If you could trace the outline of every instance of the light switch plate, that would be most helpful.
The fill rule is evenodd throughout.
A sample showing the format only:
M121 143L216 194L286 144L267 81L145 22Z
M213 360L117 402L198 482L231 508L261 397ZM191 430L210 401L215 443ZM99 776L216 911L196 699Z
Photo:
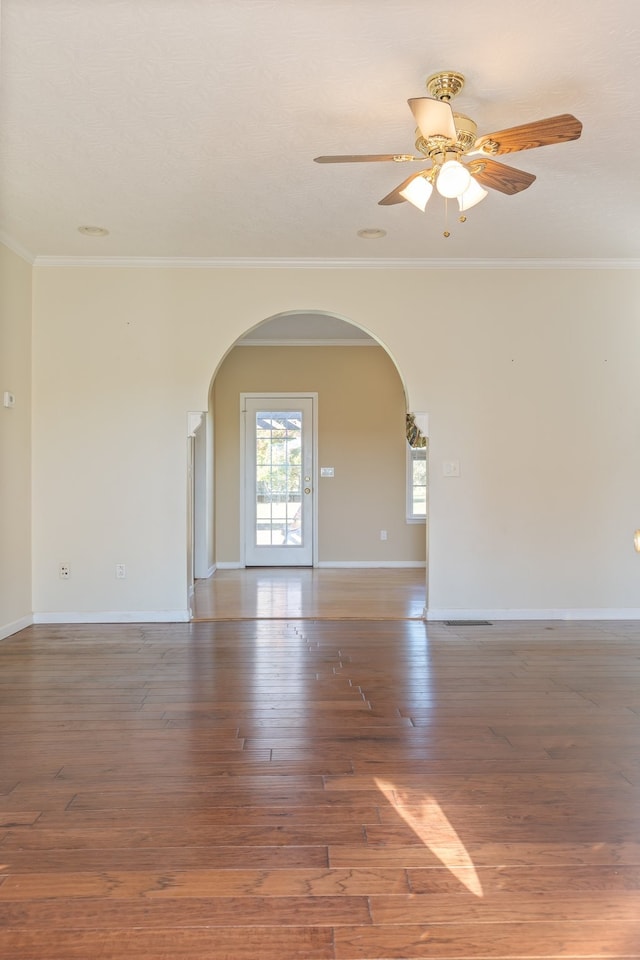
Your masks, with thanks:
M448 477L460 477L460 464L458 460L452 460L450 461L443 461L443 476Z
M334 477L334 467L320 467L320 477Z
M3 396L3 405L7 408L11 408L15 406L15 395L8 391L4 391Z

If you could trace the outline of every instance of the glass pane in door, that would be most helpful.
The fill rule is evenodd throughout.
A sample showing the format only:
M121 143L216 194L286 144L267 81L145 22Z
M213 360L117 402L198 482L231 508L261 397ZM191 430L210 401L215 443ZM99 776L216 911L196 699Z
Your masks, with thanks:
M256 466L256 506L255 546L301 545L302 538L302 411L261 411L256 412L255 432L256 454L255 460Z

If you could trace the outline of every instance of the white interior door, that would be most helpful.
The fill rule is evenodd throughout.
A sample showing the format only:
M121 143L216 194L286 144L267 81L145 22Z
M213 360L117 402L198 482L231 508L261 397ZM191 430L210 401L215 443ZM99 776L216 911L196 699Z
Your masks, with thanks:
M245 564L249 566L276 565L313 565L314 521L314 398L310 396L244 395L244 522Z

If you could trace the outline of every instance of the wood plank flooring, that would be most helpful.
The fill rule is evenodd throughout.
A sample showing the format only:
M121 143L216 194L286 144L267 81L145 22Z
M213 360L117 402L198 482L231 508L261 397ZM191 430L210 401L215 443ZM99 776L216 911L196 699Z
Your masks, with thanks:
M417 621L284 619L152 625L33 626L0 643L0 957L7 960L373 960L517 958L640 958L640 623L509 623L460 628Z
M324 619L421 619L426 605L426 570L422 568L322 568L300 567L250 567L241 569L218 569L211 578L195 581L193 616L194 620L275 619L285 618Z

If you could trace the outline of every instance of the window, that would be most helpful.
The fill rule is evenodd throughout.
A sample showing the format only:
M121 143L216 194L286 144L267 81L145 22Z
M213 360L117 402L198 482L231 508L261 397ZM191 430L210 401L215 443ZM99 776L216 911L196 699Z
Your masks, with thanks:
M419 447L412 447L407 444L407 520L411 522L422 522L426 520L427 508L427 446Z

